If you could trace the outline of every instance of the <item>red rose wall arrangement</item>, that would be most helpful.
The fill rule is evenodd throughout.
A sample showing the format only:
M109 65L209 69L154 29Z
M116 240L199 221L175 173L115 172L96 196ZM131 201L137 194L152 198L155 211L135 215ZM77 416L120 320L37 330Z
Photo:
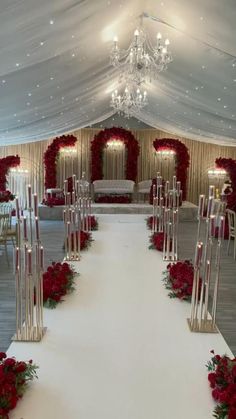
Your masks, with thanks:
M213 355L211 359L207 364L208 372L209 370L208 379L209 383L212 390L212 396L217 404L216 408L214 409L213 416L218 419L236 419L236 358L231 359L225 355L221 356L215 354L213 350L211 352Z
M49 146L44 154L45 176L45 189L56 188L57 184L57 163L59 156L59 152L61 148L68 147L73 147L78 139L75 136L71 135L63 135L63 136L55 138Z
M9 412L15 408L19 399L21 399L23 395L27 389L29 383L35 378L37 378L36 371L38 367L32 363L32 360L27 362L14 360L16 358L7 358L7 356L4 352L0 352L0 419L9 419Z
M168 296L171 298L177 298L183 300L191 301L192 292L194 275L194 269L192 263L187 260L185 261L180 261L175 263L171 263L167 265L167 270L163 272L163 281L165 286L167 290L169 290Z
M187 193L187 184L188 168L190 164L190 156L187 147L180 140L167 138L157 139L152 143L156 151L161 150L171 150L175 151L175 167L177 180L181 182L181 187L183 194L182 198L186 201Z
M58 262L57 263L53 262L47 269L43 274L43 302L45 307L50 308L56 308L57 304L63 301L63 297L67 294L73 293L74 289L75 279L75 275L77 275L67 262L62 263Z
M15 155L10 155L0 159L0 202L8 202L14 200L15 196L8 190L6 190L7 182L7 177L9 169L20 165L20 158L18 155L14 156Z
M127 152L125 175L126 179L135 181L137 176L137 168L139 152L139 146L138 142L135 138L131 132L123 128L114 127L112 128L107 128L101 131L96 135L91 143L91 182L103 179L103 155L104 149L108 141L114 138L119 140L123 142L126 148Z

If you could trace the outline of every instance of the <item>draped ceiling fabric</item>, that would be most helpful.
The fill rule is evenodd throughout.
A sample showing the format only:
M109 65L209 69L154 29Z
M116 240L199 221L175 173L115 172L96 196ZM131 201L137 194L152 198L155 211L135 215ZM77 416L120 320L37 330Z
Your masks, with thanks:
M222 145L236 145L236 32L235 28L236 14L236 0L159 0L22 0L1 0L0 31L0 145L10 145L46 139L102 121L113 114L109 104L111 91L118 86L118 73L109 63L109 51L114 35L118 36L122 48L127 48L139 23L139 16L144 13L150 16L143 19L143 24L154 44L158 30L170 40L174 61L169 66L166 72L160 73L158 79L147 85L149 105L136 117L153 127L181 136Z

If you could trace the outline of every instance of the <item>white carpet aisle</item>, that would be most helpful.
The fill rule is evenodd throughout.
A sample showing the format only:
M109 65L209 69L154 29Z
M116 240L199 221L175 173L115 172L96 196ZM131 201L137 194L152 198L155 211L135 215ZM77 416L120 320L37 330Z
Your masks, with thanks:
M88 252L84 252L82 260L78 265L80 275L76 292L55 310L45 310L45 323L49 330L40 344L13 343L9 349L8 354L24 360L32 358L40 367L38 380L33 383L16 409L9 417L14 419L211 419L214 406L208 385L205 365L210 356L209 351L213 348L219 353L231 354L221 335L193 334L189 332L186 320L189 313L189 304L170 300L161 280L161 273L165 265L159 252L148 250L148 232L144 223L145 216L135 215L101 215L99 219L99 231L92 233L95 240Z

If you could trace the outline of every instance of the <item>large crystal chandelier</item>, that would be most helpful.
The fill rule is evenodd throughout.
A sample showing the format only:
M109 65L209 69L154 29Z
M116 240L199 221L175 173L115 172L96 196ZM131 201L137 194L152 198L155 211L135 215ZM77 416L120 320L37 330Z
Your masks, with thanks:
M147 91L142 92L139 87L135 89L135 87L127 84L124 92L119 92L116 90L112 93L111 100L110 104L118 114L124 114L124 116L128 118L133 115L139 113L142 108L147 105L148 101L147 100Z
M169 41L167 38L162 44L162 33L157 33L156 45L153 46L150 40L142 27L135 30L133 39L128 49L126 50L120 50L118 43L118 39L116 36L114 39L110 54L110 61L112 65L120 70L120 81L130 81L138 85L156 78L159 72L164 71L172 60L172 56L169 50Z

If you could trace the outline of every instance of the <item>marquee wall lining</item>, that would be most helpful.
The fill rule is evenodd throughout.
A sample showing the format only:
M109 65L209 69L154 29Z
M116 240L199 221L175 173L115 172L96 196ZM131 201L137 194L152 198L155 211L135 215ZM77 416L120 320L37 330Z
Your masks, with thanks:
M209 184L207 169L214 167L215 157L230 157L236 160L236 147L219 146L182 138L156 129L140 129L131 131L139 142L140 146L140 154L138 164L138 181L153 178L160 167L160 159L155 156L154 149L152 145L153 141L157 138L178 138L189 148L191 162L189 170L188 185L188 200L197 204L199 194L207 192ZM29 181L35 189L37 187L41 199L43 195L43 154L51 140L46 140L32 143L4 147L0 147L0 157L13 154L17 154L21 157L24 168L28 168L30 172ZM90 142L94 136L101 129L89 128L85 128L71 133L76 136L78 140L77 145L77 153L74 165L74 172L79 176L84 170L89 178L90 176ZM165 178L173 175L173 163L162 161L162 166L161 170ZM62 183L62 168L63 163L60 159L58 166L58 181ZM106 172L109 172L106 167Z

